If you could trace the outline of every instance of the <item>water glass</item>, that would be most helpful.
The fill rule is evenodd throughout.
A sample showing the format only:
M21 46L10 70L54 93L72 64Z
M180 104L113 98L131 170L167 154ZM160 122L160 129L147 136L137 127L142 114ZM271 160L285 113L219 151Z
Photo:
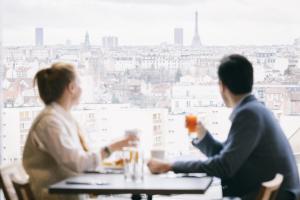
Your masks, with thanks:
M123 150L124 170L124 174L125 180L130 182L134 181L143 181L144 175L144 160L142 151L135 147L124 147Z

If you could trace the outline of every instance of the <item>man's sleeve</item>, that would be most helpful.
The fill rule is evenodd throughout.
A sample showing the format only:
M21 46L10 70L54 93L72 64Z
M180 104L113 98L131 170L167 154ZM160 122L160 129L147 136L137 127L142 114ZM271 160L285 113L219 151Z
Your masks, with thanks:
M198 141L198 139L194 139L192 142L193 146L194 146L197 148L208 157L209 157L213 156L217 154L222 150L223 146L223 144L214 139L211 134L207 131L203 139Z
M214 176L222 178L229 178L235 175L235 174L245 161L246 163L248 158L257 145L260 139L262 132L263 127L263 123L258 114L250 110L245 110L238 113L232 125L228 138L219 154L209 158L205 161L193 161L183 162L179 161L175 162L172 166L173 171L177 173L190 173L194 172L205 173L210 176Z

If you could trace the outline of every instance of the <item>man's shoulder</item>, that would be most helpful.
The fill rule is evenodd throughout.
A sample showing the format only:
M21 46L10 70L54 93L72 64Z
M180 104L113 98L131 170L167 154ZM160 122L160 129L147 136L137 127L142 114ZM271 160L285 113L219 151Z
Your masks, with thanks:
M248 120L262 120L263 118L270 117L271 115L269 110L260 102L255 100L256 101L251 101L244 104L239 107L236 112L236 119L241 118L245 118Z
M270 112L265 106L262 102L260 102L257 100L252 100L254 101L250 101L241 105L237 110L239 112L247 112L255 114L259 114L266 113Z

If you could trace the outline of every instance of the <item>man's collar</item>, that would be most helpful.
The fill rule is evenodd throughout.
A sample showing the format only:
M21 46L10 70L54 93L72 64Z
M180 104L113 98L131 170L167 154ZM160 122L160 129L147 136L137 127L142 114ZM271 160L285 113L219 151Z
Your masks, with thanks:
M239 107L240 107L245 99L249 97L249 96L253 96L252 95L250 92L249 94L247 94L239 100L239 102L235 105L231 114L229 117L230 121L233 121L237 113L238 106Z

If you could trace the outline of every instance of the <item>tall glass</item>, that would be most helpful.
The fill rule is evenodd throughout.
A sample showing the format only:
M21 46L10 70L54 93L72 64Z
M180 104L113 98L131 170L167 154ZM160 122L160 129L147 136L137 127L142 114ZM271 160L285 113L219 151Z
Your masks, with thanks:
M136 147L124 147L123 150L124 170L124 176L125 180L129 182L136 181L143 181L144 177L144 163L143 152L139 149Z
M190 139L193 139L197 137L197 116L190 114L191 115L187 115L185 119L185 123L186 127L188 130L188 132Z

